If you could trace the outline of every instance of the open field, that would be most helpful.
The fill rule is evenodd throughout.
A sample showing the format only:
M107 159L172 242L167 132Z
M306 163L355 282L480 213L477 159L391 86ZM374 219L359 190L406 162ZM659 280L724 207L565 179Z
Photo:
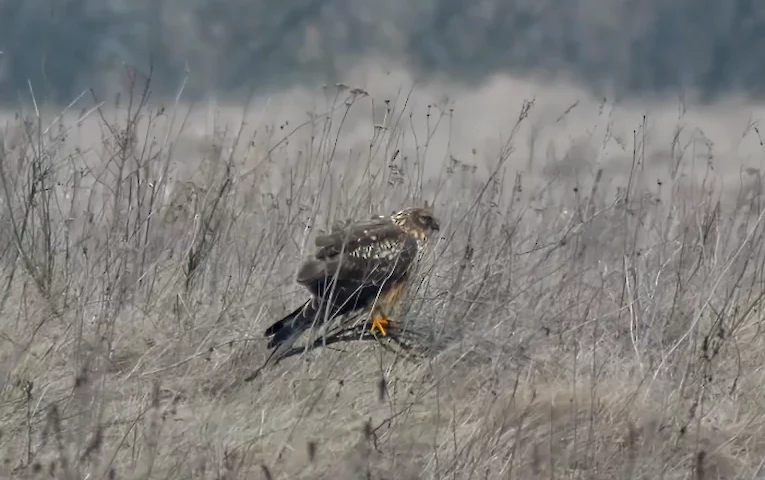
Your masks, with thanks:
M765 334L761 313L765 288L765 192L762 185L765 148L757 124L765 109L742 101L699 107L668 99L623 103L592 99L573 88L497 77L478 90L460 91L444 82L413 87L406 75L372 69L353 71L346 86L290 91L237 106L144 99L145 80L127 83L119 101L84 96L69 109L33 105L30 95L21 111L5 114L0 151L0 474L3 478L344 479L597 478L667 479L762 478L765 471ZM250 382L242 382L267 356L262 330L305 298L292 279L315 232L341 220L383 213L426 200L434 203L442 228L401 317L429 336L427 358L411 362L371 342L337 344L285 360Z

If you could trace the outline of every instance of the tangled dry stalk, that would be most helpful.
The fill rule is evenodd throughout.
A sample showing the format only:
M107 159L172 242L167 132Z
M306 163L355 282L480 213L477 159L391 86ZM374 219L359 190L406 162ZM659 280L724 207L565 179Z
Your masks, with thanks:
M133 77L124 98L110 104L96 97L77 115L72 107L52 118L37 106L7 124L0 144L1 394L0 470L5 478L345 478L755 478L765 472L765 342L761 312L765 283L765 229L761 171L742 171L738 188L723 184L698 134L679 127L664 159L649 157L645 120L626 141L606 132L602 143L621 142L625 155L609 162L601 158L591 174L570 175L580 159L562 155L540 166L530 155L525 170L512 161L535 103L524 101L491 161L436 154L437 132L450 132L455 112L436 104L416 113L407 96L382 100L357 89L329 88L328 107L299 124L253 125L244 123L232 132L216 122L210 144L189 148L181 141L189 114L180 99L165 108L150 99L149 82ZM434 198L443 229L402 316L426 334L433 349L426 358L408 361L372 342L339 342L296 355L244 382L266 356L261 330L302 298L291 279L313 233L338 221L384 212ZM369 141L349 147L342 139L372 109ZM98 127L98 141L84 129Z

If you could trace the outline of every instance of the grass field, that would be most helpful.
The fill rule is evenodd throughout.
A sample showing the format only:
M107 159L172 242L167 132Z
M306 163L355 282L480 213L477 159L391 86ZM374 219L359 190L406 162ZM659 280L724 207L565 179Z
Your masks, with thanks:
M0 475L5 478L338 479L620 478L669 479L764 478L765 468L765 334L761 311L765 292L765 230L761 163L765 157L755 108L743 103L691 108L677 102L660 102L644 117L640 105L593 101L573 91L553 90L534 98L530 84L494 79L481 90L445 99L445 85L412 90L391 74L356 91L353 84L259 98L239 107L162 102L145 97L145 81L133 76L118 101L85 95L67 109L35 106L29 93L21 110L5 115L0 153L0 366ZM382 213L427 200L434 203L442 227L400 318L428 336L426 358L407 360L373 342L344 342L291 357L243 382L267 357L262 331L305 298L293 280L300 257L310 251L312 235L338 221Z

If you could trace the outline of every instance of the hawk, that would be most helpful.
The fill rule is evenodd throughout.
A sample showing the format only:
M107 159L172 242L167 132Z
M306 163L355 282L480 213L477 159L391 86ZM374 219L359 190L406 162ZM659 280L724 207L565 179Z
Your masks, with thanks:
M428 204L424 207L409 207L388 217L381 216L332 230L329 234L318 235L314 242L316 249L313 255L301 264L297 273L296 282L308 290L312 296L305 303L266 329L264 335L269 338L268 349L289 343L315 323L319 325L346 314L371 308L371 331L386 336L388 327L391 322L390 312L403 297L411 281L411 272L421 257L432 234L440 229L439 224Z

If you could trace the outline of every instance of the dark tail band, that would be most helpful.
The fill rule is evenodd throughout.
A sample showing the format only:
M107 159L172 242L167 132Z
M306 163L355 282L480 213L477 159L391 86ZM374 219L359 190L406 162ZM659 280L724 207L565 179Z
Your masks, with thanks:
M318 312L312 299L306 302L284 317L267 328L264 333L264 337L270 337L268 344L269 349L273 348L281 344L287 340L295 337L307 328L311 326Z

